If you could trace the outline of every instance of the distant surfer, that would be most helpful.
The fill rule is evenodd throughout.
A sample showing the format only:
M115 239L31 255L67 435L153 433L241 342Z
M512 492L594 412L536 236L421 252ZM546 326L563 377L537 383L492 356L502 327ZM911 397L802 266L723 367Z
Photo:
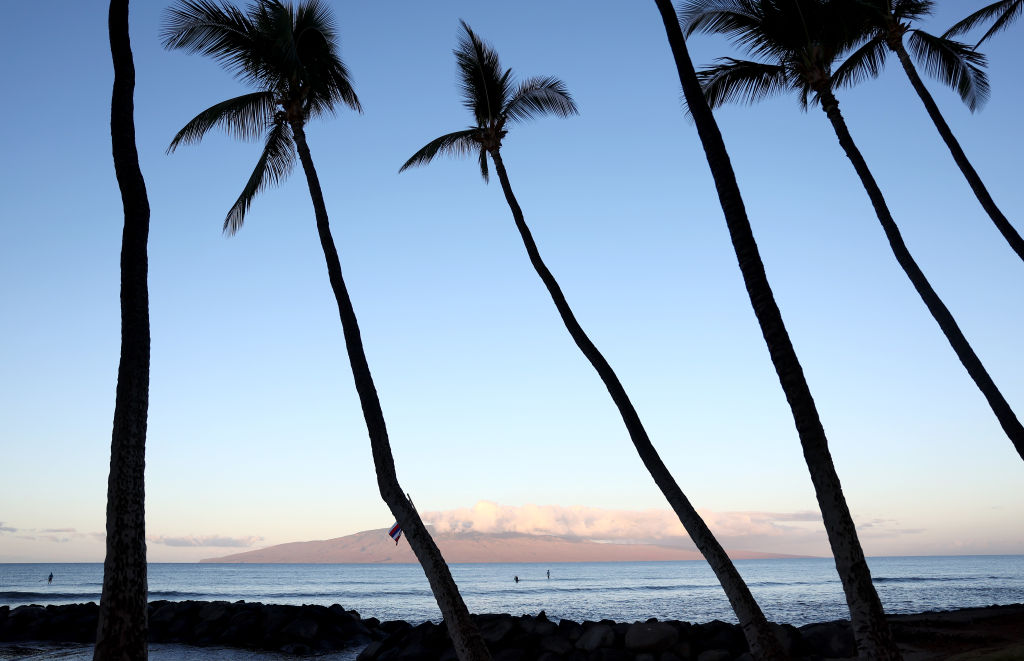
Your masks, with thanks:
M514 582L518 584L519 580L519 578L516 574L516 576L514 576Z
M550 570L547 570L547 579L550 579Z
M51 584L52 584L53 578L53 573L51 572L48 577L47 581L48 585Z

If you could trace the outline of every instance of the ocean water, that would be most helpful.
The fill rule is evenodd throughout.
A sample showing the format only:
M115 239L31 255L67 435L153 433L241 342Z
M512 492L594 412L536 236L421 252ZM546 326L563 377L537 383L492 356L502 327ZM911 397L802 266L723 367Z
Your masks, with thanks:
M451 571L471 612L535 614L543 610L552 619L637 621L652 617L702 622L716 619L736 622L726 598L709 567L702 561L677 562L510 564L454 564ZM251 601L286 604L336 604L382 620L439 621L441 616L419 565L158 564L149 566L150 599ZM869 565L883 605L888 613L905 613L1024 602L1024 556L957 556L949 557L869 557ZM769 620L796 625L849 617L832 559L737 560L737 566ZM102 564L0 564L0 605L54 604L98 601L102 582ZM154 645L153 659L280 659L280 655ZM29 650L20 657L11 646L0 646L0 659L86 659L82 646ZM353 653L326 657L332 659L353 659ZM51 585L45 580L51 571L55 577Z

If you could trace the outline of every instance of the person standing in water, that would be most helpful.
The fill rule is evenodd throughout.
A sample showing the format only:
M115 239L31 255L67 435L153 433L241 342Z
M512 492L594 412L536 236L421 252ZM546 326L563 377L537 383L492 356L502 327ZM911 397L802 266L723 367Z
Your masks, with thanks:
M547 570L547 579L550 579L550 570Z
M518 575L514 576L514 582L518 584L519 580Z
M51 572L48 577L47 582L48 584L52 584L53 578L53 573Z

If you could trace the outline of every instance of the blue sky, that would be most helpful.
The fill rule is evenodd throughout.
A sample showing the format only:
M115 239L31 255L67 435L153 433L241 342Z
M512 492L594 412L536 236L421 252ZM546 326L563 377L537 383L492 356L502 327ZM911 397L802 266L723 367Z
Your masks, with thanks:
M515 127L502 150L510 178L542 252L582 323L620 375L662 456L693 503L731 533L732 546L826 554L822 534L799 536L786 526L817 509L793 424L744 291L700 144L683 112L676 74L654 3L520 3L515 11L490 3L446 0L429 3L331 3L364 115L344 111L307 129L337 243L386 416L400 479L422 511L461 511L483 500L506 506L576 506L614 512L665 509L664 500L636 456L609 396L571 341L525 255L497 182L485 186L473 160L446 160L398 175L398 167L426 141L470 122L457 94L453 55L459 17L467 21L520 76L558 74L574 94L582 114ZM241 546L327 538L392 524L380 498L302 172L256 200L239 235L223 237L220 224L256 161L260 147L218 134L166 156L173 134L199 111L244 89L211 60L162 50L157 39L164 3L135 2L132 11L138 145L152 209L150 279L153 362L147 462L147 510L151 560L188 560L235 551ZM868 554L1024 553L1024 466L893 258L864 192L820 109L801 114L794 97L716 111L769 276L822 415L837 466ZM118 265L122 212L110 157L108 124L111 71L104 4L62 1L6 6L10 34L0 44L8 70L0 204L0 445L0 561L100 560L119 336ZM914 254L1018 414L1024 416L1024 270L968 189L894 59L881 78L840 94L841 108ZM928 82L948 120L1004 213L1024 231L1019 115L1021 55L1010 32L988 45L993 98L973 116L950 91ZM721 38L694 37L690 50L697 65L737 52ZM984 2L943 3L925 27L937 32ZM743 538L741 521L777 521L775 538Z

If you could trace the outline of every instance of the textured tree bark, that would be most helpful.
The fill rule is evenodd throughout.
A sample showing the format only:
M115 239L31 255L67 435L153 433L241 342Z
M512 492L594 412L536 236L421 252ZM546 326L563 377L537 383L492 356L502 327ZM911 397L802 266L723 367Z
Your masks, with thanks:
M424 571L445 621L456 652L460 661L490 661L490 654L478 630L472 620L444 559L418 514L399 485L381 405L364 352L357 320L342 274L339 256L331 233L323 195L301 122L291 122L296 145L307 180L315 212L317 227L327 264L330 282L336 298L354 381L366 423L381 496L401 526L412 549Z
M694 70L677 17L670 0L655 0L663 21L683 91L711 170L746 289L782 387L790 406L850 612L853 631L861 658L876 661L891 661L901 659L874 587L828 446L827 438L807 382L783 321L765 272L724 142Z
M544 263L513 192L498 147L490 150L502 188L530 260L549 293L570 335L601 378L618 409L640 458L684 527L715 573L740 623L754 657L766 661L787 658L756 601L725 551L678 485L655 449L629 397L613 369L579 324L555 278Z
M895 52L912 85L924 104L928 113L958 166L982 206L1016 254L1024 261L1024 239L996 205L977 172L973 167L919 76L909 56L900 41L895 48L890 42L889 47Z
M111 111L112 154L124 210L121 258L121 346L112 434L106 517L106 552L94 660L140 661L148 658L147 629L148 598L145 529L145 448L147 425L150 353L150 335L148 301L148 259L147 252L150 211L136 146L133 113L135 74L129 36L129 0L112 0L109 9L109 34L114 71Z
M912 283L915 289L940 327L959 359L986 399L1003 429L1020 455L1024 460L1024 427L1018 419L960 329L953 316L934 290L911 255L887 207L885 200L864 159L853 141L834 96L829 95L822 98L822 105L846 154L851 161L867 192L896 259Z

